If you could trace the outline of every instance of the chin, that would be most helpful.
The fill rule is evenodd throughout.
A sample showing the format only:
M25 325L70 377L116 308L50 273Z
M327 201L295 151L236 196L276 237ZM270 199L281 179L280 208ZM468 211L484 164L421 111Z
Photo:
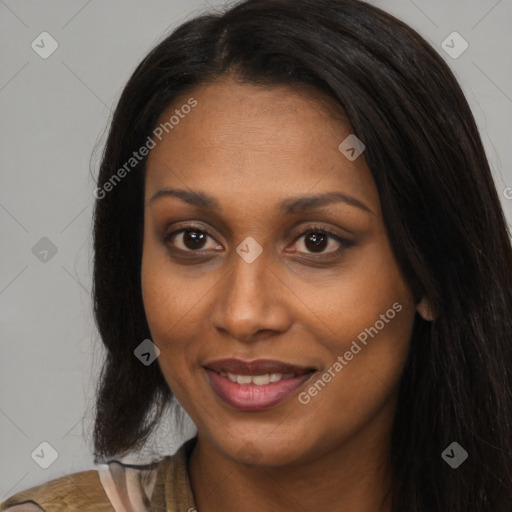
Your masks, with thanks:
M281 434L275 432L269 436L256 432L252 434L235 433L237 435L230 435L215 439L215 444L225 455L238 463L249 466L258 466L275 467L279 466L292 465L302 459L307 457L307 453L311 451L304 444L304 436L300 435L298 432L292 436L283 431Z

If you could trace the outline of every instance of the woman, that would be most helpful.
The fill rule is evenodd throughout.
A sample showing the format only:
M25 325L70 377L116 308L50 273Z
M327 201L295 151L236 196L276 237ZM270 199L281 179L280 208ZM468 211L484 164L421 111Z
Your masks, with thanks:
M270 510L506 512L512 507L511 378L512 252L507 228L472 113L452 73L433 49L413 30L379 9L356 0L247 0L218 15L204 15L182 25L146 57L129 80L115 112L96 188L94 292L97 324L108 353L98 395L94 436L97 471L75 473L10 497L0 510L197 510L201 512ZM198 433L177 452L142 468L114 460L140 449L174 398L193 419Z

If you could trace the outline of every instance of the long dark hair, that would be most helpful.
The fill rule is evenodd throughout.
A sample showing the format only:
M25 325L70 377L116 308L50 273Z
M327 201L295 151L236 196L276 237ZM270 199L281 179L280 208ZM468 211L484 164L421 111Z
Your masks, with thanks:
M353 131L366 145L364 157L378 187L386 227L398 263L417 298L428 296L436 314L435 322L426 322L417 315L411 342L411 351L401 379L392 446L394 512L416 512L426 507L443 512L503 512L512 510L512 250L504 216L472 113L452 72L433 48L411 28L379 9L358 0L246 0L223 13L203 15L181 25L139 64L122 93L114 114L99 173L94 219L94 314L107 353L98 389L94 435L95 461L142 448L173 396L157 364L143 365L132 352L144 339L151 338L142 303L140 275L142 247L145 158L120 181L112 182L113 176L151 136L160 114L178 98L228 72L244 82L259 84L309 84L334 99L349 119ZM466 462L453 470L440 455L454 441L469 453Z

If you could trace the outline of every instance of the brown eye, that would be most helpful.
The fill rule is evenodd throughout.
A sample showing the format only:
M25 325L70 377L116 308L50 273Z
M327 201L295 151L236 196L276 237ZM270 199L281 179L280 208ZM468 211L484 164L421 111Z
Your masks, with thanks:
M183 242L186 247L190 249L201 249L206 241L207 235L203 232L195 230L187 230L183 232Z
M315 229L313 230L309 230L298 238L296 244L296 248L298 252L315 253L327 253L336 252L343 242L340 238L333 234L323 230ZM306 250L301 250L303 245ZM332 250L325 250L328 248Z
M165 238L165 243L174 247L180 250L188 252L201 250L204 249L217 249L220 247L207 232L193 227L185 228L168 234ZM208 239L212 239L211 247L207 247Z
M322 233L314 232L310 232L305 238L305 245L308 250L312 252L322 252L327 246L329 241L328 236Z

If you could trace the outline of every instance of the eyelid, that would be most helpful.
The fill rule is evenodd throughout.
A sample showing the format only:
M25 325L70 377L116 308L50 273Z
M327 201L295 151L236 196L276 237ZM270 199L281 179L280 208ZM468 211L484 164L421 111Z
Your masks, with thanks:
M218 244L221 245L211 233L208 229L198 224L191 223L181 227L176 227L171 231L164 234L162 241L165 245L169 245L170 239L175 236L186 231L191 231L195 230L204 233ZM173 248L179 251L187 253L197 253L201 254L201 251L209 251L208 249L186 250L175 248Z
M292 242L294 244L300 239L304 237L311 232L317 232L325 234L329 238L333 239L340 244L339 248L333 251L316 253L312 252L296 251L291 251L309 258L325 259L337 257L340 253L355 244L354 242L334 232L330 229L319 225L310 225L299 230ZM169 247L169 242L172 237L177 235L186 231L195 230L204 233L218 244L221 245L207 228L197 223L191 223L183 226L178 226L174 229L163 236L162 241L165 245ZM172 249L183 253L196 254L201 255L212 251L212 249L206 249L188 250L172 247Z
M293 244L294 244L309 233L321 233L334 240L341 245L339 248L332 251L316 253L312 252L294 251L303 256L311 259L316 258L319 260L325 260L329 258L335 258L339 256L342 251L356 244L354 242L334 232L330 229L319 225L313 225L300 230L296 237L294 239Z

